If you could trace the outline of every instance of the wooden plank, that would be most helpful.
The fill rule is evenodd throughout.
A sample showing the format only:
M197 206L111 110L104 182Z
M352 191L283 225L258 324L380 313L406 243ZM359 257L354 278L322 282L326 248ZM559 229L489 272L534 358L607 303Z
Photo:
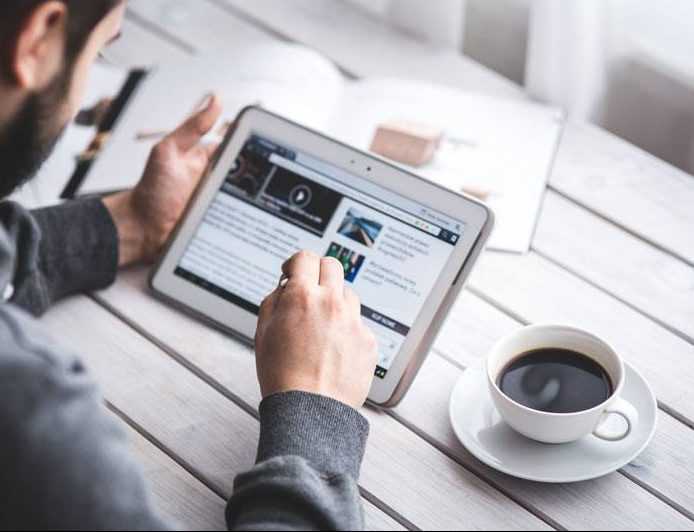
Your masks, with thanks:
M606 340L628 361L641 371L653 387L662 405L694 427L694 390L691 385L694 380L694 345L674 335L640 313L624 305L616 299L533 253L521 257L497 253L486 253L471 279L471 286L500 304L501 307L529 322L567 323L586 329Z
M216 492L227 498L232 494L234 476L249 469L254 463L259 429L257 419L178 364L153 344L88 298L78 297L61 304L44 317L42 322L53 335L64 339L63 343L81 356L102 387L106 400L159 442ZM400 527L372 504L366 504L365 508L368 524L377 528L391 524L396 529ZM64 331L80 331L80 334L66 336ZM230 371L230 376L233 380L241 376Z
M454 528L462 523L473 528L546 528L545 524L522 509L506 497L438 451L386 414L365 410L365 414L371 423L371 435L362 472L361 486L418 527L425 529ZM169 352L177 354L183 362L217 382L235 396L255 408L260 400L252 351L224 335L197 323L186 316L152 298L146 293L144 271L137 270L123 274L118 284L99 296L116 311L153 335Z
M365 526L367 530L380 531L406 531L407 528L385 513L369 501L362 499L362 502L364 506L365 520Z
M638 459L623 470L634 481L657 493L676 507L683 509L690 516L694 515L694 478L688 465L694 448L694 431L661 411L658 430L651 445ZM477 366L481 363L496 341L518 329L522 324L466 291L458 302L434 349L460 366L467 367ZM410 416L422 420L417 423L421 430L427 430L426 422L436 423L432 415L424 416L410 406L447 400L460 373L446 366L445 372L438 368L439 384L433 385L430 369L424 369L410 395L399 411L410 409ZM448 432L438 429L441 443L453 449L457 446L450 444L451 429L449 425ZM449 378L448 384L440 377L451 372L459 374ZM426 391L427 397L423 397L421 389ZM572 497L578 504L582 501ZM578 489L585 489L581 483ZM627 494L631 489L624 489ZM441 365L437 362L430 365ZM593 492L601 492L602 488Z
M532 248L559 263L568 270L577 272L584 278L606 290L694 343L694 267L626 233L617 227L595 216L572 202L553 192L548 192Z
M227 529L224 515L226 502L185 470L171 458L136 431L118 418L129 435L133 454L140 464L156 509L168 522L181 525L190 530L216 530L221 531Z
M659 420L659 427L654 441L644 454L624 468L623 472L631 478L654 488L681 508L685 509L690 518L694 519L694 476L692 472L692 449L694 449L694 431L685 427L678 421L667 414L661 413Z
M690 265L694 265L694 181L693 177L607 132L589 124L572 124L565 131L550 182L553 187L608 219L643 238L658 247L687 261Z
M619 526L630 527L633 522L631 518L645 510L647 506L632 507L635 500L641 504L652 499L651 508L656 508L663 519L681 524L681 516L626 478L619 476L581 485L563 487L564 492L570 495L571 504L565 505L549 496L545 491L537 489L529 490L523 481L512 481L481 466L467 454L461 453L461 448L451 431L447 416L447 401L454 383L462 370L452 367L436 378L429 370L419 376L404 406L407 410L398 409L399 415L426 437L449 452L465 465L492 482L525 506L537 509L550 520L566 528L582 528L591 513L601 508L601 513L619 522ZM148 296L145 292L143 272L133 271L122 276L117 286L100 295L108 305L146 329L164 343L175 346L181 352L193 352L194 346L205 345L205 352L185 356L193 357L201 367L213 367L216 352L221 351L231 358L230 341L221 334L200 325ZM444 330L454 330L454 335L443 334L435 349L468 364L478 362L496 340L520 324L469 294L464 294ZM658 465L654 476L657 480L657 486L672 490L666 481L673 473L673 483L685 473L670 465L671 461L658 455L654 459ZM688 456L693 441L682 435L694 438L694 433L680 424L674 448L675 456ZM610 487L610 498L596 500L595 493L600 493L603 486ZM690 502L690 498L683 498L675 490L673 494L684 506ZM252 382L254 372L252 366L243 380ZM251 385L245 394L258 394ZM444 364L440 362L427 362L427 368L434 364ZM635 476L647 484L646 477ZM612 516L617 507L619 516ZM245 353L250 356L252 352L248 348Z
M690 176L609 133L588 124L568 123L562 140L550 181L555 188L575 200L641 237L694 264L694 183ZM460 55L437 52L343 3L329 3L318 0L287 2L228 0L213 0L233 6L235 12L252 17L271 29L290 39L314 47L357 76L391 76L423 79L464 89L508 96L522 97L520 87L490 72Z

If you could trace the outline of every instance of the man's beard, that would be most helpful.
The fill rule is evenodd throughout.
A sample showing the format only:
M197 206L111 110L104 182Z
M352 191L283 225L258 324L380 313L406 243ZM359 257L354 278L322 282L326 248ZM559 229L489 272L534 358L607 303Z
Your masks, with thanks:
M40 93L30 94L22 107L8 125L0 129L0 198L5 198L32 178L50 155L66 127L61 121L63 107L67 98L69 83L69 69L64 69L49 86Z

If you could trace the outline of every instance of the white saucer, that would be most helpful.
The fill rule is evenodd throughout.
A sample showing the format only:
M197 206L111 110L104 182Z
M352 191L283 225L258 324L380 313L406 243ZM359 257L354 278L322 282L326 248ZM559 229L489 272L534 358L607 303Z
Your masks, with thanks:
M530 440L517 433L502 421L492 402L482 368L466 370L454 389L450 402L450 416L454 431L464 447L478 459L493 468L509 475L528 480L549 483L564 483L577 482L601 477L614 472L636 459L648 445L654 436L657 424L657 405L655 397L648 384L636 370L627 364L627 373L623 397L639 411L639 424L632 434L623 442L609 443L590 435L577 442L563 445L547 445Z

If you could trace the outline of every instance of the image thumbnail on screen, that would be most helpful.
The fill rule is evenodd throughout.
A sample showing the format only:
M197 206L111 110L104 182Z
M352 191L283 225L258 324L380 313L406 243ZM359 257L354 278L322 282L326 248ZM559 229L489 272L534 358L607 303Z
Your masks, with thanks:
M361 212L356 209L352 208L348 212L341 224L338 232L342 235L368 247L373 247L383 227L380 223L369 219L363 216Z
M326 256L335 258L341 262L345 271L345 280L348 282L353 283L356 279L359 272L364 263L365 257L347 248L336 243L332 243L329 248Z
M267 159L249 150L245 150L235 162L228 175L227 182L234 187L238 195L242 195L250 199L256 199L263 188L271 173L273 166Z
M235 196L291 223L322 237L343 197L337 192L273 162L272 157L288 161L288 151L273 147L261 139L253 136L245 145L237 160L229 171L222 189L225 192Z

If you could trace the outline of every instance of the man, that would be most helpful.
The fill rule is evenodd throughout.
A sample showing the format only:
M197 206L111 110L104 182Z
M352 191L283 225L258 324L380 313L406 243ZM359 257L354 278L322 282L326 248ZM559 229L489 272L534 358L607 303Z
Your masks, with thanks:
M139 470L127 453L127 445L80 360L46 337L29 313L39 315L62 296L108 286L114 279L117 267L155 258L175 225L212 153L198 143L220 115L220 102L212 96L201 109L155 148L137 188L102 200L89 199L31 213L10 202L0 203L0 295L4 293L0 314L0 529L162 529L173 525L163 521L152 511ZM361 320L357 297L345 288L341 264L303 252L284 264L285 283L263 303L256 342L258 375L264 399L260 407L261 432L256 466L236 479L234 492L227 509L228 526L233 529L284 529L361 528L362 520L357 481L369 425L355 410L365 402L376 363L376 342ZM0 193L4 197L34 174L78 109L87 73L102 48L118 36L125 8L125 0L1 0L0 7Z

